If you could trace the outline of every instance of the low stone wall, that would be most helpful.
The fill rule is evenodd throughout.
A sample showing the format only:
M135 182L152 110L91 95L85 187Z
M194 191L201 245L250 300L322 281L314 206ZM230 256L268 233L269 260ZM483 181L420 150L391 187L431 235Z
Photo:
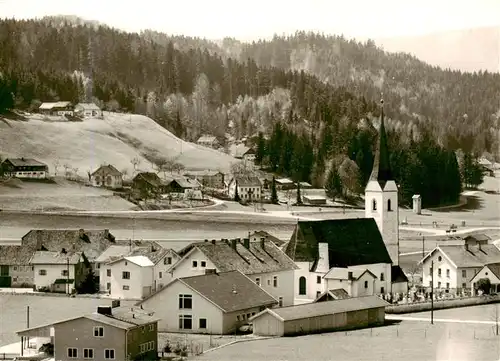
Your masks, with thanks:
M500 294L495 296L485 296L461 298L434 301L434 310L456 308L481 305L495 303L500 303ZM431 301L427 302L395 305L386 306L385 312L388 314L400 314L420 312L431 311Z

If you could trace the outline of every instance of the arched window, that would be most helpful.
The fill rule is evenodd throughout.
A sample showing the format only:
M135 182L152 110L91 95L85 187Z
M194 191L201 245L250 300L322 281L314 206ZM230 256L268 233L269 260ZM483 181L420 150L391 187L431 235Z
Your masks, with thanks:
M388 211L392 211L391 206L391 199L388 199L387 204Z
M377 210L377 202L374 198L372 201L372 210L375 211Z
M299 279L299 295L306 295L307 293L307 291L306 278L303 276L302 275Z

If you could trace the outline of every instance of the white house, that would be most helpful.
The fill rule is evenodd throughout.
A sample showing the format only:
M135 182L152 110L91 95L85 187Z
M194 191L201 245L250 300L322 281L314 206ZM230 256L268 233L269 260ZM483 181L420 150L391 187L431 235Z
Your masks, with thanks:
M241 200L244 201L260 201L262 194L262 185L258 177L254 176L236 175L231 180L228 185L228 191L229 197L233 198L235 197L236 189Z
M375 294L375 282L377 278L373 273L366 269L343 268L335 267L322 277L326 280L326 290L344 289L350 297L370 296Z
M433 264L434 281L433 288L439 290L446 292L460 292L464 291L468 292L471 288L471 280L485 265L500 262L500 251L495 245L489 244L484 244L470 245L466 242L462 245L445 245L436 247L423 258L420 263L423 269L423 285L430 288L432 285L432 276L431 269Z
M76 116L77 115L85 117L100 117L104 116L102 111L96 104L92 103L79 103L75 106L74 111Z
M227 334L234 333L238 328L247 323L249 318L266 308L275 306L278 301L257 285L249 278L237 270L218 273L211 273L175 279L159 291L146 298L138 304L146 309L151 310L159 320L157 330L165 332L201 333L216 334Z
M471 280L471 293L474 294L477 287L477 282L481 279L489 279L491 286L491 292L500 292L500 263L491 263L493 264L488 264L483 267Z
M194 243L180 252L181 259L170 269L170 278L179 278L205 274L206 270L214 270L220 272L238 270L247 276L263 289L277 299L281 305L292 305L294 298L294 271L298 268L293 261L271 241L264 240L257 242L252 242L248 239L241 240L240 239L228 240Z
M39 107L39 112L43 114L50 115L57 115L61 116L68 115L73 115L74 113L74 108L70 101L60 101L58 102L46 102L42 103Z
M94 187L105 187L109 188L114 189L122 188L123 184L123 174L119 171L112 165L101 165L98 169L91 174L91 182Z
M153 282L154 263L145 256L126 256L110 262L106 266L106 276L110 284L110 294L113 298L122 299L139 300L151 294Z
M84 257L82 252L69 253L45 251L36 251L31 258L30 263L33 267L34 281L34 286L38 289L47 289L56 292L72 293L78 282L82 281L83 277L86 275L83 270Z
M216 149L219 147L219 143L216 137L211 135L202 135L197 141L196 143L199 145L211 148Z

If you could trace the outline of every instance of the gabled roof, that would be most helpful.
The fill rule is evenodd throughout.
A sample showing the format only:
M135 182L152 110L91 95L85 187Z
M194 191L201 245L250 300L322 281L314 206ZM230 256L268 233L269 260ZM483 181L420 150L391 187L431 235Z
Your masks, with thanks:
M101 165L98 169L91 174L93 176L98 173L103 173L107 175L122 176L122 173L115 168L114 166L110 165Z
M373 218L361 218L357 219L344 219L313 221L299 221L285 250L286 254L296 262L313 262L312 270L314 270L319 258L318 243L328 243L329 255L329 267L345 267L359 265L382 263L392 263L392 262L376 222Z
M339 289L334 289L328 290L319 295L313 302L321 302L322 299L328 300L328 296L334 299L335 300L351 298L346 290L342 288L337 288Z
M133 263L141 267L149 267L154 266L154 264L148 257L140 255L141 256L128 256L124 257L124 259Z
M258 177L250 175L235 175L232 181L236 181L239 188L240 187L252 187L259 186L259 187L262 185Z
M34 246L30 247L15 245L0 245L0 265L28 265L31 258L35 250Z
M255 232L250 234L250 237L263 237L267 239L268 240L270 240L274 243L279 247L280 247L286 242L276 237L265 231L261 230L259 231L255 231Z
M47 165L34 159L30 158L9 158L4 160L4 162L10 162L13 166L17 167L28 166L47 166Z
M491 240L491 238L485 234L471 234L464 238L465 241L468 242L472 241L487 242Z
M250 318L249 321L252 321L258 318L263 314L268 313L282 321L288 321L327 315L331 315L339 313L384 307L390 304L389 303L376 296L364 296L362 297L358 297L336 300L298 305L279 308L267 309Z
M241 159L246 153L250 148L241 143L239 144L232 144L229 148L229 154L235 158Z
M83 252L89 261L93 261L111 245L119 244L115 240L114 236L107 229L101 230L88 230L69 229L65 230L32 230L22 237L22 246L29 245L40 251L44 250L47 251L61 252L63 249L67 252Z
M85 110L97 110L97 111L101 110L96 104L92 103L79 103L74 107L80 107L84 109Z
M169 183L176 182L181 188L186 189L190 189L197 188L201 187L201 184L197 181L193 179L181 177L177 177L168 182Z
M29 263L36 265L36 264L41 265L64 265L69 264L74 265L78 264L82 257L82 252L68 253L57 252L45 251L35 251Z
M146 182L155 187L158 187L164 185L164 183L159 177L157 174L150 172L140 172L142 173L138 173L133 179L133 183L139 180L142 180Z
M179 278L177 281L182 283L208 300L223 311L228 313L263 306L269 306L277 304L277 300L242 273L238 271L222 272L189 277ZM163 291L176 281L174 281L158 292ZM147 298L138 304L143 303Z
M71 102L67 101L61 101L57 102L45 102L40 105L39 109L44 110L49 110L55 108L61 108L66 107L71 105Z
M408 278L407 277L400 266L398 265L392 265L391 270L391 283L401 283L408 282Z
M366 273L367 273L376 279L377 277L370 271L366 269L357 269L334 267L329 270L329 272L324 275L323 278L327 279L331 279L348 280L349 278L349 273L353 274L352 275L352 279L356 280Z
M105 263L121 257L129 253L131 248L130 246L122 245L111 245L98 256L95 260L95 262L100 263Z
M204 135L200 136L197 142L213 142L217 141L217 138L215 136L207 135Z
M472 277L471 282L475 281L474 280L482 270L486 268L492 272L494 276L496 276L499 280L500 278L500 262L496 263L493 263L485 265Z
M376 150L372 172L370 176L370 181L377 181L380 185L383 190L388 180L394 180L391 169L390 164L390 155L388 147L387 135L386 133L384 121L384 116L383 99L381 102L381 121L379 133L379 138L378 145Z
M294 184L294 181L288 178L278 178L274 180L276 181L275 182L279 184Z
M225 174L221 172L216 170L205 170L201 171L189 171L183 174L186 176L214 176L220 174L224 175Z
M133 241L130 240L126 241L119 241L122 245L113 245L108 247L95 261L101 263L111 263L124 257L129 256L145 256L152 262L156 264L170 252L175 253L173 250L165 249L158 243L154 241L147 241L137 240ZM124 244L128 242L128 246Z
M271 241L264 241L264 250L259 242L249 242L249 249L245 248L241 242L236 242L236 250L232 249L232 241L216 241L214 245L212 242L206 242L194 243L182 251L183 258L176 263L171 269L175 269L177 264L180 264L196 248L205 255L214 265L219 272L226 272L235 270L239 270L246 275L253 274L285 271L298 269L295 263Z
M463 245L445 245L437 247L426 255L419 263L424 263L433 254L437 251L441 252L452 264L454 266L458 268L467 268L482 267L486 264L496 263L500 262L500 251L494 244L486 244L481 246L471 245L467 248Z

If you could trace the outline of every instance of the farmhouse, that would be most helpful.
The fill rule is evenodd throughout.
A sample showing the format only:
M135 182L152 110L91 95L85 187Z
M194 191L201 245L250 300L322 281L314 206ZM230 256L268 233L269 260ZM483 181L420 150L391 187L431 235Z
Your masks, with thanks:
M277 178L279 179L275 179L276 185L276 189L279 190L287 190L295 188L295 183L291 180L287 178Z
M69 361L77 359L116 360L156 360L158 355L158 321L152 312L133 307L113 308L109 306L98 306L96 313L84 315L45 325L30 328L16 332L22 339L22 345L24 345L23 338L38 337L37 348L50 341L54 348L54 360Z
M326 205L326 201L327 201L325 196L317 195L303 195L303 199L304 203L312 205Z
M94 187L105 187L113 189L117 189L122 188L123 184L123 174L119 171L112 165L101 165L98 169L91 174L91 182Z
M10 158L3 161L1 165L3 173L7 176L14 177L22 179L44 179L48 177L48 166L34 159L26 158Z
M363 328L372 326L383 325L385 321L385 307L388 303L376 296L361 297L319 302L287 307L279 308L267 309L252 317L250 320L253 324L253 335L268 336L286 336L315 333L328 332L339 330Z
M146 198L155 195L166 193L167 189L165 182L159 178L157 174L149 172L141 172L134 177L132 181L132 188L133 192L139 195L143 198Z
M435 248L424 257L420 262L423 269L423 277L422 281L425 286L440 290L447 292L460 292L464 291L468 292L471 288L471 281L474 277L484 266L489 264L500 263L500 251L494 244L479 244L473 246L466 242L462 245L453 245L439 246ZM432 261L434 266L434 283L432 286L431 267Z
M74 114L83 117L100 117L104 116L102 111L96 104L92 103L78 103L74 108Z
M85 266L86 261L83 252L70 253L62 252L38 251L33 254L29 263L33 266L34 284L37 290L44 289L54 292L66 293L69 294L73 293L86 277L88 267Z
M214 334L227 334L234 333L238 328L247 323L249 318L268 307L276 305L278 301L262 289L250 279L240 272L238 270L219 273L215 272L196 276L179 278L174 280L158 292L137 304L154 311L159 318L159 330L165 332L205 333Z
M211 171L207 170L205 171L191 171L184 174L186 176L192 179L195 179L205 187L219 189L224 189L224 173L217 171Z
M189 178L179 177L178 177L166 182L165 190L167 193L171 193L181 195L187 199L202 199L201 184L197 180Z
M219 147L219 143L216 137L215 136L207 135L202 135L197 141L196 143L199 145L211 148L216 149Z
M246 201L257 201L261 199L262 193L262 186L260 181L257 177L248 175L236 175L230 180L228 187L228 191L229 197L234 198L237 190L239 196L241 200Z
M70 101L61 101L59 102L46 102L41 104L39 108L39 112L42 114L49 115L57 115L61 116L66 115L73 115L74 113L74 108Z
M294 272L297 268L293 261L271 241L264 240L257 242L251 242L248 238L243 240L237 239L217 241L216 240L194 243L179 252L181 258L170 270L171 278L178 278L204 274L208 268L220 272L238 270L250 278L259 286L274 297L283 305L292 305L294 298Z
M34 279L33 267L29 263L35 248L15 245L0 245L0 287L33 287Z

